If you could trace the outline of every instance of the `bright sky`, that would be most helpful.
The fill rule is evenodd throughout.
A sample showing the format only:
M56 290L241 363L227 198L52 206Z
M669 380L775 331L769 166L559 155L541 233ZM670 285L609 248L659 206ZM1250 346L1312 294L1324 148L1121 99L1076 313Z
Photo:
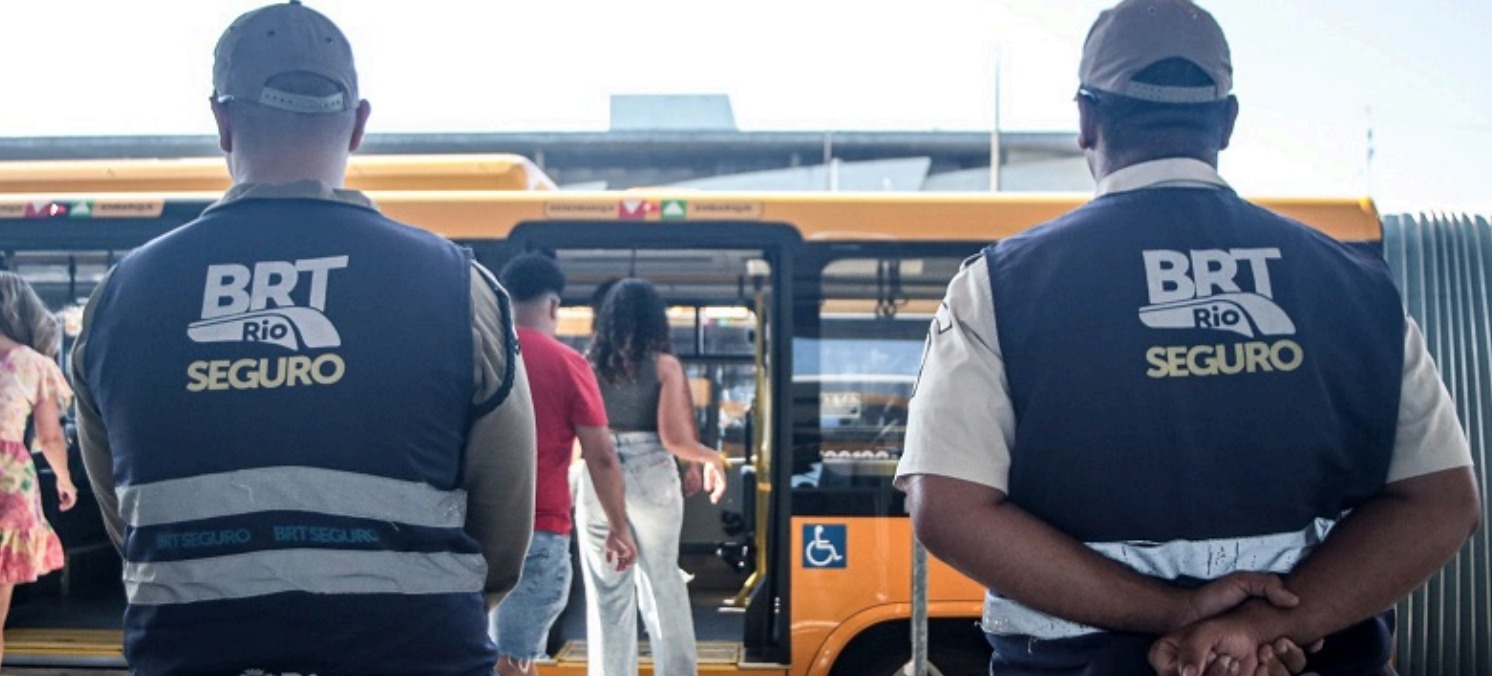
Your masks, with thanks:
M612 93L729 93L740 128L748 130L979 130L994 126L996 70L1001 74L1001 124L1006 130L1073 130L1077 59L1088 25L1111 0L767 0L702 2L695 0L451 0L310 0L341 25L354 44L374 132L558 130L605 130ZM1203 0L1230 35L1242 115L1233 148L1224 155L1224 173L1244 194L1372 194L1385 211L1426 208L1492 210L1492 121L1491 42L1492 4L1483 0ZM0 77L8 84L0 111L0 136L211 133L207 110L212 46L232 18L263 0L52 0L5 3L6 40L0 41ZM1369 126L1375 151L1368 171Z

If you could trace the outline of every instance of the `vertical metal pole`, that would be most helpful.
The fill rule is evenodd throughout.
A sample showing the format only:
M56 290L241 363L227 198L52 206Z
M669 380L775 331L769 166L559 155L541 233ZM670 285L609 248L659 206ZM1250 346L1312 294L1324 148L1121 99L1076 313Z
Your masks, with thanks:
M830 192L835 192L837 188L835 184L835 177L833 171L833 163L834 159L833 150L833 131L825 133L824 138L822 164L825 174L825 191Z
M912 611L911 626L912 650L911 675L916 676L928 676L928 619L927 615L928 593L927 552L913 533L912 538Z
M997 47L995 61L994 100L994 112L993 129L991 135L990 172L990 192L999 192L1002 186L1001 173L1002 140L1001 135L1001 99L1003 60L1003 49Z
M1366 142L1364 173L1365 183L1365 193L1370 199L1374 194L1374 182L1373 165L1376 153L1375 134L1372 105L1365 106Z

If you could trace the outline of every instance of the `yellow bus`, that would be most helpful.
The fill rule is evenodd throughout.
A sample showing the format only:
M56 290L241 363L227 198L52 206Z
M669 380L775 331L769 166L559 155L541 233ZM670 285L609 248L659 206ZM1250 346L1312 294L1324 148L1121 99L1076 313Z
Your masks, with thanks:
M508 188L544 185L525 161L488 158L362 158L349 176L352 187L366 187L385 213L461 242L494 271L519 252L552 251L569 277L561 334L574 345L584 346L591 297L597 287L623 275L651 279L670 302L676 349L691 375L702 441L727 451L735 469L727 499L716 507L697 496L686 501L682 568L689 573L703 672L857 676L895 674L910 658L911 536L902 495L890 485L905 430L907 407L929 321L959 264L988 244L1078 207L1086 197L1048 195L758 194L652 190L602 193L502 190L481 183L492 172L509 176ZM19 165L1 167L0 248L6 267L27 277L55 308L76 307L111 265L133 248L197 216L226 182L207 165L177 168L175 174L148 162L53 164L44 175ZM120 665L118 561L86 496L79 509L55 517L70 555L67 570L18 600L6 633L7 665ZM977 626L983 589L934 560L928 589L932 664L942 674L985 673L989 651ZM1382 232L1373 205L1365 200L1297 199L1263 201L1342 240L1378 249ZM575 589L568 613L556 624L543 674L584 673L583 590ZM463 161L488 165L465 173Z

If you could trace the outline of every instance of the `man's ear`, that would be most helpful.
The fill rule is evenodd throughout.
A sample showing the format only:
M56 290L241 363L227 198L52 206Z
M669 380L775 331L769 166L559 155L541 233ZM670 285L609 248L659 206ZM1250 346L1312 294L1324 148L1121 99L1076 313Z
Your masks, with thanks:
M1234 133L1236 121L1239 114L1239 106L1237 97L1230 95L1227 101L1227 109L1219 149L1227 149L1231 141L1231 137Z
M371 112L371 104L366 100L361 100L355 113L356 117L348 150L354 153L360 146L364 137L367 122Z
M1086 151L1095 149L1098 135L1097 120L1097 112L1093 105L1093 101L1086 96L1080 95L1076 97L1079 114L1079 131L1077 142L1079 148Z
M210 106L214 117L218 135L219 147L224 153L232 153L232 126L227 104L217 101L215 97L210 97Z
M561 300L556 297L551 297L549 300L549 318L557 322L558 318L558 312L561 306Z

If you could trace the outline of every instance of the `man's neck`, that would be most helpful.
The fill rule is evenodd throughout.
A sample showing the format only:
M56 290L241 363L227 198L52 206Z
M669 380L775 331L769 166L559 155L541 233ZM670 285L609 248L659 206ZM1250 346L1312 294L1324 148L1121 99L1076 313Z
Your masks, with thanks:
M514 321L516 326L541 332L554 337L557 332L557 323L548 316L547 303L541 305L529 303L513 303Z
M1114 152L1103 150L1094 151L1091 161L1091 168L1095 182L1101 182L1111 174L1126 168L1151 161L1174 158L1187 158L1199 160L1217 169L1219 151L1185 151L1162 149L1136 149Z
M536 325L514 320L515 327L527 329L543 333L552 337L556 335L558 327L551 323L545 323L548 325Z
M314 180L335 188L342 188L345 181L346 159L333 160L325 158L263 158L255 159L232 157L230 161L230 168L235 184L283 184L309 180Z

